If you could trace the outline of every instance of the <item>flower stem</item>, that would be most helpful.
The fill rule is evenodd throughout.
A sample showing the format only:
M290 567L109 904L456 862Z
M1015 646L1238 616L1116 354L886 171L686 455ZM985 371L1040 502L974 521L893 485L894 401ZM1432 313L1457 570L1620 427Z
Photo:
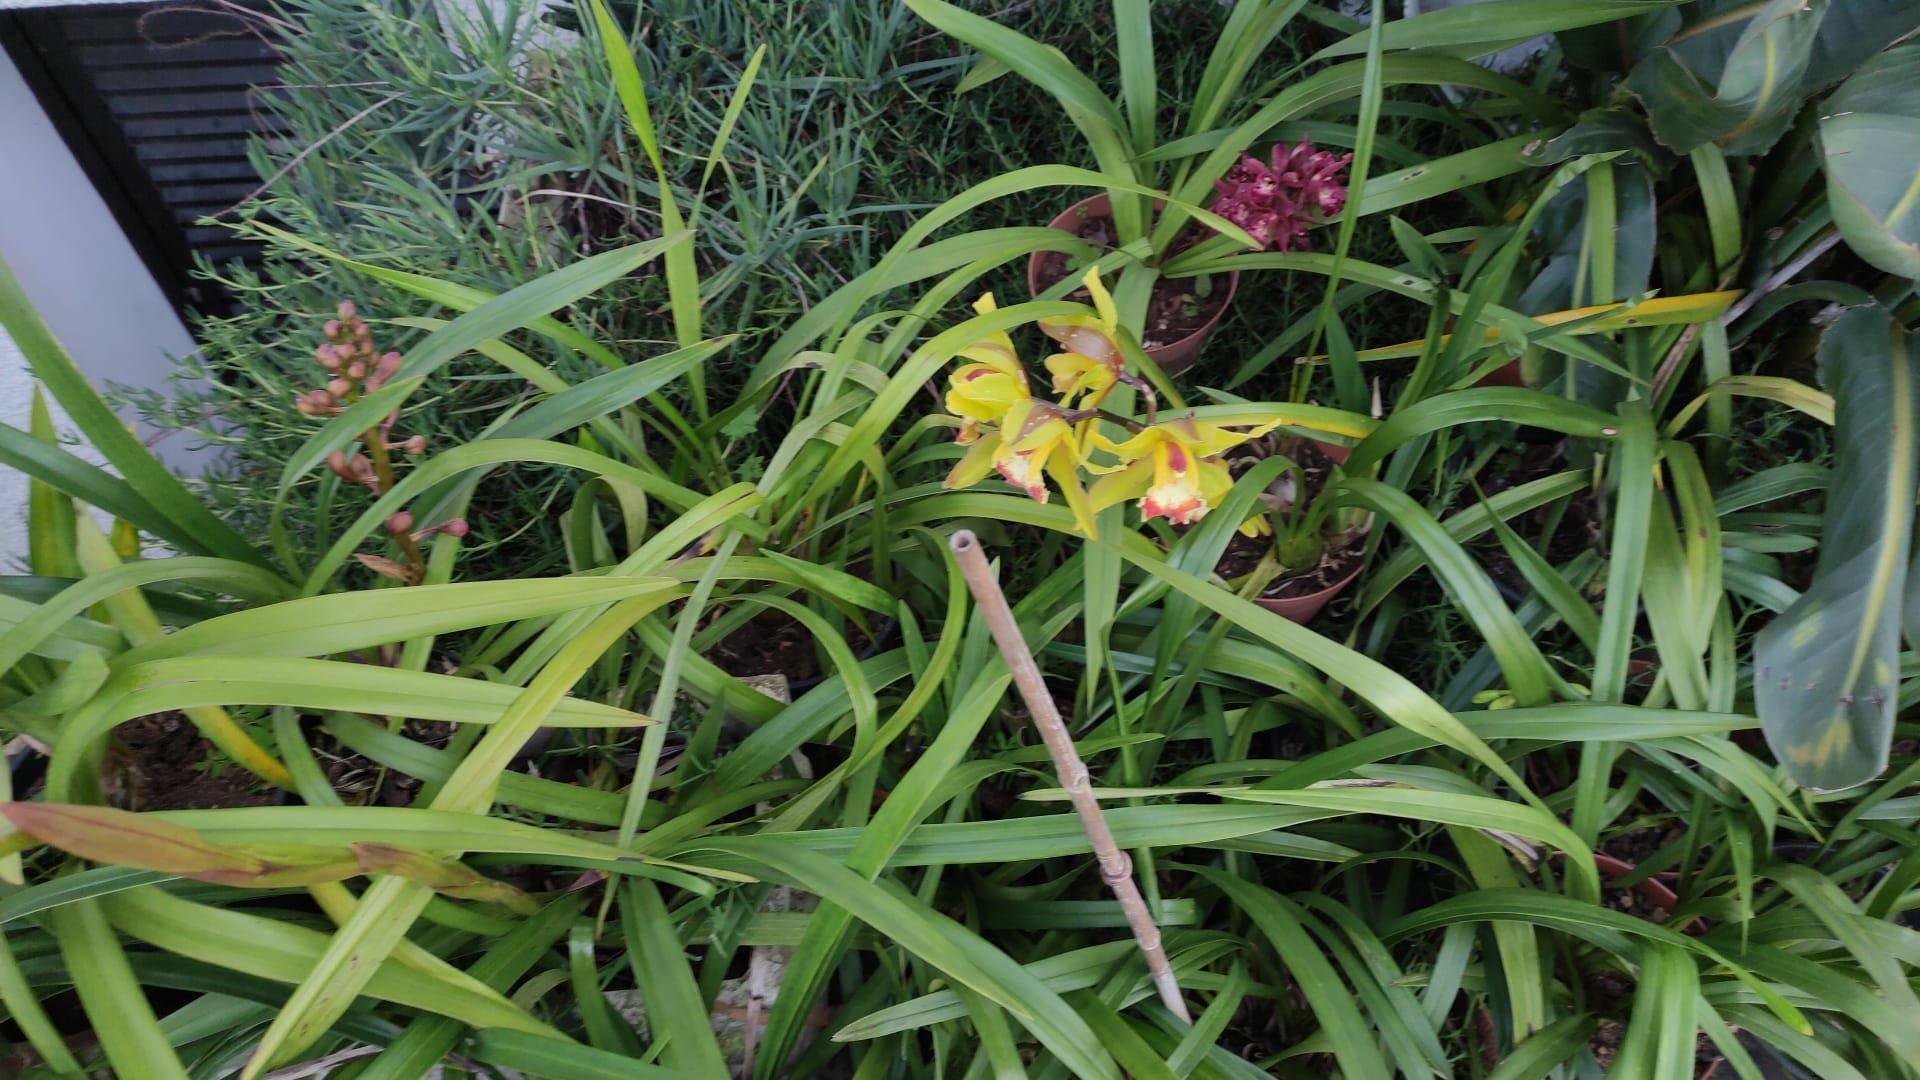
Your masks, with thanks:
M1153 917L1133 878L1131 860L1118 845L1091 790L1090 777L1051 696L974 533L963 529L951 536L950 547L1054 763L1056 774L1064 787L1090 841L1103 879L1118 901L1137 942L1164 1005L1184 1022L1192 1023Z
M1139 434L1146 427L1136 420L1100 408L1092 408L1072 411L1064 417L1070 424L1078 424L1083 421L1097 418L1116 424L1132 434Z
M384 496L395 486L396 480L386 442L386 424L377 424L364 434L363 438L379 487L379 496ZM404 530L392 536L403 554L416 583L423 581L426 573L426 561L419 546L408 531Z

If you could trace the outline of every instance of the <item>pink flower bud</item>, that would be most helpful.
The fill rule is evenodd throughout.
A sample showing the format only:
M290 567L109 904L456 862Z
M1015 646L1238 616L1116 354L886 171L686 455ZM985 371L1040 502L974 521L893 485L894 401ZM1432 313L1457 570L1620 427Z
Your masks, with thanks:
M407 533L411 530L413 523L413 518L409 511L401 510L388 517L385 524L388 531L395 536Z
M359 380L365 378L367 372L366 365L362 362L357 360L348 365L347 372L348 377L355 380Z
M348 470L348 460L343 451L335 450L329 454L326 460L327 467L333 472L344 479L353 479Z
M416 434L403 441L399 446L404 452L410 455L417 455L425 451L426 441L423 435Z
M316 347L315 356L318 363L327 370L336 370L339 366L339 361L334 353L333 346L324 344Z
M323 334L330 341L337 341L341 333L341 323L337 320L330 320L323 326Z
M358 312L352 301L344 299L339 302L337 310L339 319L343 321L353 320Z
M435 535L443 533L458 538L466 536L469 531L469 524L462 518L452 518L447 521L425 529L413 534L413 540L418 541L423 541Z
M392 378L398 371L402 364L402 356L397 352L388 352L380 357L376 371L378 375L383 381Z

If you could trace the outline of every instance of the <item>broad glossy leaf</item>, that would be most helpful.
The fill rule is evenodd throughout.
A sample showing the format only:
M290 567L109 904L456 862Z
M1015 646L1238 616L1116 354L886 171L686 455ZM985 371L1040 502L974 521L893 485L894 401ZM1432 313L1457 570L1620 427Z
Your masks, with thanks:
M1920 5L1907 0L1831 0L1805 72L1806 87L1816 90L1851 75L1874 55L1920 28Z
M1837 227L1855 252L1880 269L1905 277L1920 277L1920 41L1898 47L1875 58L1838 89L1821 107L1820 140L1826 170L1829 201Z
M1788 127L1803 98L1805 72L1828 0L1771 0L1746 23L1719 73L1690 65L1680 51L1666 45L1652 51L1631 73L1625 85L1646 107L1657 139L1681 154L1708 142L1717 142L1730 154L1764 154Z
M1850 311L1826 333L1819 358L1836 403L1837 463L1828 497L1815 581L1798 602L1762 630L1754 645L1755 702L1770 746L1797 784L1827 791L1867 782L1886 766L1898 693L1899 648L1916 487L1920 479L1920 358L1913 338L1879 308Z
M1640 118L1624 106L1593 109L1581 114L1575 124L1531 152L1527 159L1530 164L1541 166L1556 165L1583 155L1625 151L1632 154L1643 163L1650 164L1665 158Z

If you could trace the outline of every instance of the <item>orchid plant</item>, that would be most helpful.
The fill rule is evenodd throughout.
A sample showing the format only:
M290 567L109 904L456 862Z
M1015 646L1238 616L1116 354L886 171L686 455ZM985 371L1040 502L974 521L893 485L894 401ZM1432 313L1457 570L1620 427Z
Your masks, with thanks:
M1119 340L1121 314L1095 269L1080 279L1093 301L1094 313L1039 320L1039 328L1060 347L1045 363L1057 401L1035 396L1025 368L1007 332L996 332L959 353L965 362L950 375L945 406L961 420L956 442L969 447L944 482L948 488L972 486L995 471L1040 503L1049 501L1049 481L1062 492L1081 533L1095 535L1095 514L1120 503L1137 500L1144 520L1160 517L1176 525L1193 524L1218 505L1233 484L1222 454L1281 425L1280 418L1233 424L1208 423L1191 415L1161 419L1150 386L1127 370ZM1124 383L1141 392L1147 402L1147 423L1102 408L1113 390ZM990 292L976 300L974 311L983 314L997 310ZM1118 441L1101 432L1103 421L1128 433ZM1262 530L1257 516L1241 526L1251 536Z
M1218 265L1226 258L1259 250L1289 251L1304 248L1307 230L1339 215L1346 204L1346 186L1335 176L1353 157L1282 143L1264 158L1253 156L1276 137L1276 129L1315 107L1327 107L1345 95L1273 95L1270 87L1249 93L1247 80L1266 69L1262 61L1303 5L1282 0L1247 0L1230 6L1195 93L1170 128L1164 121L1153 30L1145 7L1116 8L1117 93L1111 92L1059 51L1008 26L944 0L907 0L907 6L932 26L979 52L982 64L1023 77L1056 98L1083 136L1100 173L1110 181L1111 247L1131 252L1137 266L1158 276L1196 279L1242 267ZM1249 235L1210 234L1191 211L1214 198L1213 210ZM1165 198L1165 210L1155 213L1158 198ZM1347 69L1357 72L1364 62L1352 61Z
M1228 465L1250 465L1264 458L1282 461L1282 473L1258 495L1264 511L1249 519L1242 531L1272 538L1259 564L1253 569L1250 593L1258 596L1268 584L1311 571L1320 565L1330 549L1364 531L1365 514L1339 508L1332 499L1319 498L1337 464L1306 440L1276 434L1242 447L1242 454ZM1309 452L1322 459L1319 469L1310 467Z

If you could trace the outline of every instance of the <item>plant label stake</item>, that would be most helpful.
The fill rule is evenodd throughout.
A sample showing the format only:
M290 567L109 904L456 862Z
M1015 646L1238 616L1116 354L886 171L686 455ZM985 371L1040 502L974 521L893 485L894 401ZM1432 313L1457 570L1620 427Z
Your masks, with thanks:
M1058 711L974 533L963 529L951 536L949 545L1052 759L1057 776L1068 794L1094 850L1102 878L1119 901L1164 1005L1184 1022L1192 1023L1154 921L1133 877L1130 858L1117 844L1092 793L1089 774Z

